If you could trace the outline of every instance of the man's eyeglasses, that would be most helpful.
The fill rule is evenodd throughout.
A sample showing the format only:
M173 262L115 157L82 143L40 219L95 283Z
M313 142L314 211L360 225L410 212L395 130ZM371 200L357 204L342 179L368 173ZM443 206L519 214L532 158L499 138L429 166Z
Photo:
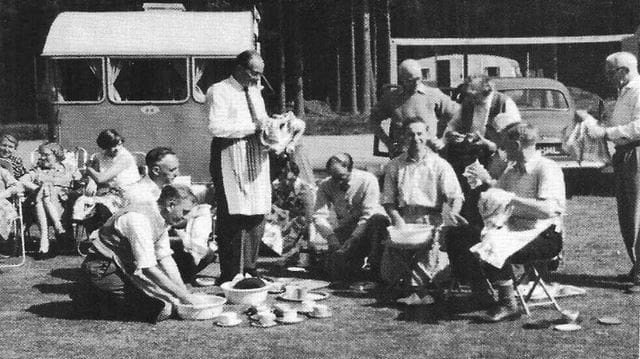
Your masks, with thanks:
M615 67L617 68L608 69L607 68L606 73L608 76L612 76L618 73L619 70L624 69L626 70L626 67Z
M247 74L253 78L259 78L264 74L261 72L252 70L252 69L243 66Z

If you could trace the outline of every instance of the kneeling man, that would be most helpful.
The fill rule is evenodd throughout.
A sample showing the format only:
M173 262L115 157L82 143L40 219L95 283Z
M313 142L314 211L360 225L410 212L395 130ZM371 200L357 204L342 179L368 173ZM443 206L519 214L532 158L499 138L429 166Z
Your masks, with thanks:
M387 236L386 228L390 223L380 203L380 193L378 181L374 175L368 172L353 168L353 158L347 153L340 153L330 157L325 165L330 176L321 181L318 187L315 210L313 217L316 230L328 241L330 256L330 262L337 264L330 267L332 277L345 277L351 280L363 266L374 274L378 273L381 254L380 244ZM337 226L332 226L329 219L330 215L330 209L334 210L337 220Z
M407 121L405 132L405 140L409 142L407 152L392 160L386 167L382 203L394 226L401 231L406 227L406 223L427 223L437 228L443 224L450 226L456 225L460 219L459 213L464 199L462 191L454 171L449 163L432 150L431 145L435 135L419 117ZM382 276L385 281L394 282L411 274L410 283L405 283L410 287L424 287L431 283L436 283L443 279L444 270L448 268L448 258L435 240L424 249L419 249L420 253L409 253L410 251L388 246L385 250L382 267ZM413 268L409 269L411 273L406 273L408 269L405 263L414 263Z
M520 316L513 287L511 263L522 264L540 260L551 259L559 254L562 248L562 218L565 211L565 185L562 170L555 161L543 157L535 148L539 132L529 124L518 123L506 127L503 131L503 146L510 164L498 180L493 180L487 171L481 167L475 168L472 173L474 177L490 185L512 193L510 204L512 211L507 223L508 229L517 232L527 231L536 228L543 228L542 232L520 249L508 257L500 269L488 264L484 265L486 275L498 292L498 304L487 312L487 320L494 322L516 318Z
M196 203L196 198L187 186L168 185L163 188L156 203L147 201L131 204L110 218L99 230L99 238L94 241L86 258L81 266L83 275L72 297L81 310L95 312L100 315L113 316L126 315L153 322L171 317L173 304L197 304L199 299L191 295L182 281L175 262L172 257L167 230L169 226L182 221L184 217Z

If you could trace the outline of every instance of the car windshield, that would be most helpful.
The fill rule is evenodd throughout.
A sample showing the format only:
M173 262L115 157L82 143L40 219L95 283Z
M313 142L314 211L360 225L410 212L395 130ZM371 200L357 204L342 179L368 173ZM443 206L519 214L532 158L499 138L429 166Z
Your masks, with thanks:
M562 92L552 89L511 89L507 90L501 90L501 92L507 95L514 100L519 109L541 110L541 109L545 110L549 109L554 110L568 110L569 108L568 101Z

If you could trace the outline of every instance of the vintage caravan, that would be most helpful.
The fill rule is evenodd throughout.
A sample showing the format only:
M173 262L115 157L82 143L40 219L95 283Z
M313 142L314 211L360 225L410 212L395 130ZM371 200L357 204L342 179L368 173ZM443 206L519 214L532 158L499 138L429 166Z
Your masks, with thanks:
M417 60L421 66L423 79L434 86L442 88L454 88L458 86L463 82L465 72L464 55L460 54L452 54L423 58ZM500 56L481 54L469 54L467 57L467 75L482 74L493 77L522 77L519 64L516 60Z
M253 12L189 12L177 10L156 10L134 12L62 12L51 25L42 53L45 66L44 86L51 100L58 139L65 148L83 147L91 153L99 151L95 141L97 135L102 129L115 128L126 138L126 145L130 150L144 152L156 146L171 146L181 158L181 174L191 176L194 182L210 182L208 170L210 136L207 129L207 115L204 104L206 91L210 85L229 75L235 56L245 50L258 48L257 14Z

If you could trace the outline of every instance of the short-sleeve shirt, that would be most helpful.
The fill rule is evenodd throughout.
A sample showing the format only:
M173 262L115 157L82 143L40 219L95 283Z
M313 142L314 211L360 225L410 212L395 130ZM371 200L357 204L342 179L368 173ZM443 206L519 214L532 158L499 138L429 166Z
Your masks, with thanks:
M455 172L449 163L434 152L430 151L419 160L413 160L405 153L389 162L386 168L382 204L395 204L400 208L408 206L420 206L440 210L445 200L464 197Z
M114 223L114 228L119 232L126 236L130 244L136 269L140 269L149 268L157 265L159 260L172 254L168 233L165 229L160 236L154 238L153 234L154 232L151 221L144 214L133 212L129 212L119 217Z
M552 160L543 157L540 153L536 153L533 157L526 162L523 168L512 163L498 180L497 187L513 193L520 197L544 200L550 200L557 215L556 225L562 226L562 216L565 212L566 208L565 185L563 173L557 163ZM524 229L533 227L538 219L526 216L526 214L514 213L510 219L511 224Z

